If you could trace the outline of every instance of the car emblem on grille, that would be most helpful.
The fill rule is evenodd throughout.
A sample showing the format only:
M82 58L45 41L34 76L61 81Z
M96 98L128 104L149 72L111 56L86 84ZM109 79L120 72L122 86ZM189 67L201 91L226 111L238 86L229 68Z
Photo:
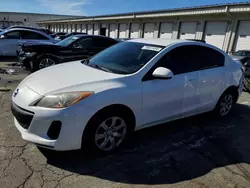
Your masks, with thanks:
M16 97L17 93L18 95L19 89L18 90L17 88L13 94L14 97Z

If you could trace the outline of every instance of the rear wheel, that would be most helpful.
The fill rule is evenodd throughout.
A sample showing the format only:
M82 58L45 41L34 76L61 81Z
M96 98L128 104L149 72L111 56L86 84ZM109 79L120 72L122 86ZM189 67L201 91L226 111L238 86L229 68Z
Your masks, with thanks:
M55 65L57 63L50 57L45 57L41 58L38 65L39 67L39 69L41 69L51 66Z
M246 92L250 92L250 78L249 77L245 77L243 81L244 85L244 89Z
M214 111L216 116L220 117L224 117L228 115L230 113L233 106L236 102L237 97L236 92L238 92L233 89L230 89L223 93L223 94L220 98L216 106L215 111Z

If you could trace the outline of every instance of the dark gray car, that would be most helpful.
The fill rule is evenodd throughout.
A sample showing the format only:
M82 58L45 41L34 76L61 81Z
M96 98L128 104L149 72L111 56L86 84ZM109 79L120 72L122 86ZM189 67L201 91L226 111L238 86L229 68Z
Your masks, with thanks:
M250 58L250 50L240 50L235 52L230 56L234 59L232 60L239 61L244 65L244 63L246 63Z

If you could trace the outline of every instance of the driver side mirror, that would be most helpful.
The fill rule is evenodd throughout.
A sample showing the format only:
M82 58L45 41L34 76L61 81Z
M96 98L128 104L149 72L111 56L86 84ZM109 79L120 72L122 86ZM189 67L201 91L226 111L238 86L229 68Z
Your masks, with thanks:
M171 79L173 76L173 72L170 70L166 68L162 67L157 67L159 68L156 68L152 74L153 77L160 79Z
M1 35L0 37L1 39L5 39L7 37L5 35Z

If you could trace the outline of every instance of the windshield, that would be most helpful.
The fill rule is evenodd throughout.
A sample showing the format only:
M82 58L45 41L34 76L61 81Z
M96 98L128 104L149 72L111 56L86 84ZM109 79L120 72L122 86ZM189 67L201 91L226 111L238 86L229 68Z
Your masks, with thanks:
M71 36L62 40L55 44L62 46L67 46L71 44L76 40L80 38L80 37L75 36Z
M129 42L122 42L106 49L90 59L87 64L94 67L100 67L109 71L112 72L120 74L129 74L133 73L137 71L142 67L157 54L164 48L163 46L159 46L141 43Z

